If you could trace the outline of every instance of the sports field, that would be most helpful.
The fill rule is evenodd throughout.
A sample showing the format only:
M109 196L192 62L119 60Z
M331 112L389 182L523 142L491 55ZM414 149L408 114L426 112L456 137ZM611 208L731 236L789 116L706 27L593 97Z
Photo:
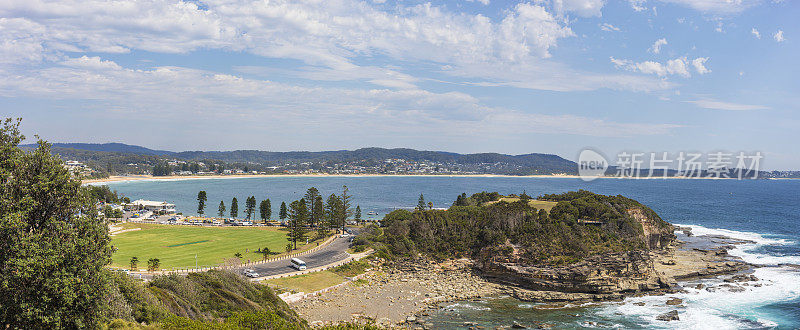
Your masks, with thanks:
M255 252L261 248L267 247L274 252L285 253L285 247L288 242L286 238L286 230L274 227L209 227L127 223L121 225L126 229L142 228L139 230L125 232L112 237L112 244L116 249L113 258L113 266L126 269L130 267L130 258L136 256L139 260L138 269L146 269L148 258L159 258L162 270L174 267L194 267L196 254L198 267L213 266L222 263L225 258L234 258L237 252L242 254L242 262L263 260L263 255ZM315 247L317 242L311 242L307 248ZM298 243L298 249L305 249Z

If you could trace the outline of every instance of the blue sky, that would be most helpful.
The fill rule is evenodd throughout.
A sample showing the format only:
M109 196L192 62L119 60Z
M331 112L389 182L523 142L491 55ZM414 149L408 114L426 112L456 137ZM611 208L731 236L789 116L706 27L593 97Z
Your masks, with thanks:
M200 1L8 1L0 2L0 112L5 116L23 117L23 132L57 142L121 142L168 150L335 150L374 146L463 152L554 153L573 160L585 146L613 155L621 151L662 152L760 151L765 155L762 166L768 169L800 169L800 86L798 59L800 34L800 5L794 1L698 0L555 0L526 2L490 0L458 1Z

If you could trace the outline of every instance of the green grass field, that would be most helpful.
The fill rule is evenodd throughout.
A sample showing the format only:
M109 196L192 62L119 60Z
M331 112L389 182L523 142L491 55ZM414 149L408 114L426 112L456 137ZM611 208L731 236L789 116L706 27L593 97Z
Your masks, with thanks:
M147 260L151 258L159 258L162 269L169 269L173 267L195 267L195 253L198 266L213 266L222 263L225 258L233 258L237 252L242 254L242 262L263 260L263 255L255 252L261 248L267 247L274 252L285 253L285 247L288 242L286 238L286 231L275 227L208 227L126 223L122 225L125 229L141 228L141 230L125 232L112 237L112 245L117 249L113 256L113 266L123 268L129 268L131 257L136 256L139 260L138 269L146 269ZM307 248L315 247L317 242L311 242ZM298 243L298 249L305 249Z
M264 283L276 286L281 289L286 290L290 290L296 292L301 292L310 293L345 282L345 278L330 271L329 270L312 273L264 281Z
M538 209L544 209L548 212L558 203L550 201L543 201L532 199L529 201L529 205ZM503 197L499 200L511 203L519 200L519 198L513 197ZM497 201L492 202L488 202L488 204L496 203Z

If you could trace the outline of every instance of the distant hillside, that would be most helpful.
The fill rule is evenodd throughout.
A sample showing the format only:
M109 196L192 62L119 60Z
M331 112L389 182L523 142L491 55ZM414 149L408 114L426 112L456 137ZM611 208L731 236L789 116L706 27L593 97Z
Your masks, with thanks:
M481 170L482 173L508 174L525 175L530 174L575 173L577 164L556 155L535 153L520 155L508 155L496 153L461 154L449 152L433 151L425 151L403 148L363 148L355 150L324 151L316 152L303 151L277 152L253 150L219 151L194 151L172 152L119 143L92 144L88 143L53 143L53 152L70 159L104 163L100 168L108 168L110 173L130 172L116 166L108 166L110 159L114 164L143 163L154 165L160 159L177 159L191 161L204 161L213 160L233 164L257 164L268 166L303 163L332 163L369 162L375 164L387 159L402 159L418 162L422 161L466 165L478 167L482 164L505 164L502 166L494 166L495 170ZM22 147L35 147L35 145L23 145Z
M401 159L417 161L429 161L447 163L472 164L481 163L507 163L522 166L540 166L557 171L573 172L577 168L575 163L555 155L543 154L508 155L496 153L462 154L437 151L422 151L404 148L387 149L383 148L363 148L351 151L346 150L313 152L300 151L286 152L275 152L251 150L223 151L190 151L175 153L173 157L190 160L213 159L231 162L275 163L286 162L321 162L325 161L340 162L347 162L368 160Z
M60 148L93 151L102 152L125 153L143 155L151 155L162 156L175 154L174 152L161 150L155 150L139 146L120 143L104 143L100 144L94 143L52 143L53 148ZM35 148L36 144L28 144L20 146L24 148Z

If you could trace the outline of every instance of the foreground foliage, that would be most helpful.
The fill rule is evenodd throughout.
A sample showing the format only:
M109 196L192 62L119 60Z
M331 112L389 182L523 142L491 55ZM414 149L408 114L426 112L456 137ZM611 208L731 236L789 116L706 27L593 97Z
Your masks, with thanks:
M187 276L173 275L157 276L149 283L145 284L140 281L132 279L123 273L114 273L111 288L112 292L107 303L107 315L112 319L148 324L167 329L297 329L306 327L306 322L302 319L268 287L252 283L237 274L221 271L210 271L201 273L192 273Z
M97 328L101 321L107 278L104 267L110 263L112 250L109 244L108 229L104 221L97 216L94 200L78 180L74 179L63 166L61 160L51 155L49 144L40 140L36 149L27 153L17 146L24 138L19 131L19 121L5 120L0 129L0 324L13 328L41 329L46 328Z

